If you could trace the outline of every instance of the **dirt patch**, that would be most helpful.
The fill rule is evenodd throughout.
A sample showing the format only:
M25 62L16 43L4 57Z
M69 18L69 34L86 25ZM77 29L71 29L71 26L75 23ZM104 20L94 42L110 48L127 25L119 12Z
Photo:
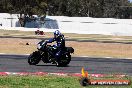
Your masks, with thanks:
M75 54L74 52L73 56L89 56L106 57L111 57L124 58L128 58L132 57L132 45L130 44L126 44L110 43L106 43L90 42L84 42L70 41L66 41L66 46L70 46L74 48L75 50ZM27 39L11 38L1 38L0 41L0 53L4 53L17 54L29 54L36 50L36 44L41 40L35 39ZM27 42L30 45L26 45Z

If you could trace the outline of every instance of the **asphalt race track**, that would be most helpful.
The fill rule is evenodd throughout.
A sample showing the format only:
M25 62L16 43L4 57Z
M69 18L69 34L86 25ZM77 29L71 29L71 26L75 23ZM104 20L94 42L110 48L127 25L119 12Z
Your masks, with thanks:
M95 73L95 74L99 73L103 73L104 75L104 73L111 74L109 73L115 74L120 73L118 74L123 74L132 75L132 60L128 59L118 59L98 58L82 57L73 57L71 62L70 63L67 67L56 67L55 65L51 64L47 64L42 62L42 61L37 65L33 66L35 65L29 65L27 61L27 59L28 55L0 55L0 72L58 72L75 73L81 73L81 68L84 67L86 71L88 71L90 73Z

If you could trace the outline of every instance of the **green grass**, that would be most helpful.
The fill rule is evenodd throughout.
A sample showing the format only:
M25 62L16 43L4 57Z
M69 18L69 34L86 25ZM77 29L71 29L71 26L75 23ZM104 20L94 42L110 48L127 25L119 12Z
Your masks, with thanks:
M98 85L94 86L96 85L91 85L86 87L82 87L79 82L79 78L75 77L67 77L51 76L0 76L0 88L132 88L132 85L122 86L107 86L103 85L105 86ZM132 81L132 78L130 78L131 79Z
M80 86L77 78L67 77L63 77L47 76L12 76L6 77L8 76L4 76L0 77L0 87L11 88L78 88L82 87Z

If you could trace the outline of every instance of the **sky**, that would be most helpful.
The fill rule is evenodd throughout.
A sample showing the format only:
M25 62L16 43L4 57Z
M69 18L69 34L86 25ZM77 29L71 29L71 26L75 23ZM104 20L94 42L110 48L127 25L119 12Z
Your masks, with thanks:
M131 2L132 2L132 0L128 0Z

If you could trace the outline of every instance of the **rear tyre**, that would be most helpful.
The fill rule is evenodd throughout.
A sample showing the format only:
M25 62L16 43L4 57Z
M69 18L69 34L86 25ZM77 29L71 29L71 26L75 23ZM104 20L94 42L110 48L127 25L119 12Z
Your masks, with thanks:
M59 67L65 67L70 63L71 59L71 55L69 54L65 54L67 55L62 56L58 62L56 62L56 66Z
M39 63L41 59L41 54L37 51L36 51L31 54L30 55L28 58L28 61L29 65L35 65Z

